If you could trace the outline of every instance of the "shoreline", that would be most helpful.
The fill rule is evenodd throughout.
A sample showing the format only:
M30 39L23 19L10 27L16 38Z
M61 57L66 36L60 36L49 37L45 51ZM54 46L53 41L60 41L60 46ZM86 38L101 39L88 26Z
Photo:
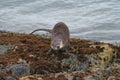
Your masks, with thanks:
M72 78L87 80L94 79L99 79L105 80L113 78L116 79L114 80L120 79L119 73L120 75L120 61L119 63L120 57L120 46L117 46L112 44L101 42L96 42L88 40L72 38L70 40L71 46L68 53L72 54L71 56L60 53L57 57L54 51L50 52L50 55L46 54L50 48L50 41L51 41L49 37L43 34L44 35L31 35L23 33L16 33L12 32L0 31L0 78L14 78L16 80L26 80L30 78L34 80L39 80L41 77L41 80L72 80ZM18 71L21 69L23 72ZM98 73L102 73L99 76ZM107 73L103 72L107 71ZM65 76L68 75L69 77Z

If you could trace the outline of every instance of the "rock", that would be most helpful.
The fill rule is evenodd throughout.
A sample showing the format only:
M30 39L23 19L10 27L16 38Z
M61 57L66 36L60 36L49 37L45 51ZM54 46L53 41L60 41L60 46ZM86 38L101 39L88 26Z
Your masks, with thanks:
M11 76L4 76L6 77L0 76L0 80L18 80L13 77Z
M0 64L0 73L6 73L6 70L2 64Z
M91 47L97 48L96 47L102 48L104 49L100 52L96 54L92 54L87 56L87 57L90 62L90 66L92 71L97 71L95 70L103 69L110 65L114 60L116 55L115 51L110 45L106 44L101 44L103 45L92 45Z
M80 64L78 60L76 55L72 54L67 58L65 58L61 61L63 62L61 64L63 68L64 67L68 66L69 68L68 72L69 71L74 71L79 70L80 66L78 65Z
M13 75L17 77L25 76L30 74L30 66L26 64L12 64L7 67L10 72L11 70L12 75Z
M61 77L65 77L64 78L64 80L66 79L69 80L73 80L73 75L72 77L71 73L63 72L59 73L55 73L53 77L57 78L57 79ZM52 75L53 74L49 75L52 76ZM63 79L59 79L62 80L63 80Z
M47 53L50 48L50 43L51 39L49 38L40 38L38 39L36 35L23 34L17 35L14 33L6 33L2 35L0 36L0 80L31 80L58 80L86 80L106 80L109 78L110 80L113 79L119 80L120 78L119 73L120 75L120 46L116 46L108 43L94 42L88 40L74 39L70 39L71 47L70 45L69 53L73 54L69 56L69 54L61 54L61 51L58 57L52 50L49 55ZM41 74L40 76L36 76L36 74ZM115 65L112 64L116 63L115 64ZM76 72L75 73L75 74L72 73ZM29 62L29 66L28 64ZM65 71L65 75L64 73Z
M15 45L9 44L2 44L4 45L0 45L0 54L4 54L8 52L9 50L13 49Z
M5 80L5 78L0 76L0 80Z
M10 76L9 76L4 79L6 80L18 80L14 78Z
M109 76L107 80L115 80L115 76Z
M85 77L84 76L84 80L102 80L98 77L94 77L90 75Z
M30 75L26 76L19 78L19 80L43 80L42 77L41 77L38 75Z
M82 60L80 63L79 68L80 66L79 70L82 71L87 71L89 68L89 62L86 58L86 60L82 62Z
M1 68L0 69L0 73L6 73L6 70Z

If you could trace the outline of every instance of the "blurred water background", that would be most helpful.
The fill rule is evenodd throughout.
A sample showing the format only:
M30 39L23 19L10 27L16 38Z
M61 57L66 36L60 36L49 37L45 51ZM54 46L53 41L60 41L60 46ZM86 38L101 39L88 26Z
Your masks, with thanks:
M69 27L71 33L71 37L86 39L94 40L99 41L114 43L120 43L120 0L0 0L0 30L12 31L13 32L29 33L36 29L41 28L47 28L51 29L57 22L61 21L66 23ZM40 35L40 32L36 32L39 33Z

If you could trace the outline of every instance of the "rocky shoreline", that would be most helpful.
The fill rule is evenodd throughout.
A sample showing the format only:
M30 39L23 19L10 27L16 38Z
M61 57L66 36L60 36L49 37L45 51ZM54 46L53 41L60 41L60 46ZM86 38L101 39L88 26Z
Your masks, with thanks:
M120 80L120 46L118 46L107 43L96 42L88 40L79 39L71 38L70 40L71 46L69 52L72 55L63 54L61 53L58 55L53 51L50 52L50 54L47 54L50 48L50 40L49 36L43 35L33 35L18 33L0 31L0 80Z

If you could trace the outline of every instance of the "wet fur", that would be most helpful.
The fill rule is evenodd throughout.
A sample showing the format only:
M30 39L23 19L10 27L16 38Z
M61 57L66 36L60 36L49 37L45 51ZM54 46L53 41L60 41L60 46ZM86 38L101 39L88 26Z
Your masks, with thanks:
M60 49L65 50L67 51L70 45L70 40L69 42L70 36L69 30L67 26L67 25L62 22L58 22L60 23L55 24L54 28L52 30L48 29L39 29L35 30L30 34L32 34L37 31L40 31L41 30L50 32L52 34L51 39L51 48L55 50L60 50L58 49L62 50ZM58 45L60 48L57 49ZM61 48L61 46L62 46L62 47Z
M68 29L67 25L62 22L58 22L60 23L57 23L54 27L52 31L52 42L55 38L55 40L61 39L63 41L64 47L62 48L68 48L70 45L69 39L70 37L69 29ZM54 41L53 44L55 44Z

